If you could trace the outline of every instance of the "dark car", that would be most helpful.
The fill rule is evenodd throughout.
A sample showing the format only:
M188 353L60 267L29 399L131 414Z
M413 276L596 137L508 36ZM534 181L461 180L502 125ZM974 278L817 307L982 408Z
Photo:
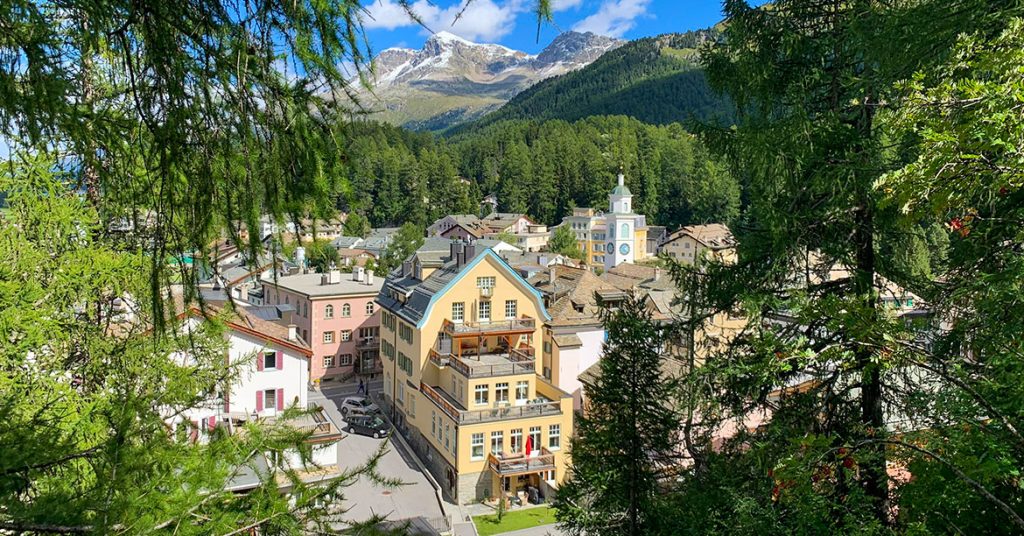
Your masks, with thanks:
M352 415L345 418L346 426L346 431L350 433L356 433L362 435L371 436L378 439L387 436L389 432L389 426L383 419L378 416L372 415Z

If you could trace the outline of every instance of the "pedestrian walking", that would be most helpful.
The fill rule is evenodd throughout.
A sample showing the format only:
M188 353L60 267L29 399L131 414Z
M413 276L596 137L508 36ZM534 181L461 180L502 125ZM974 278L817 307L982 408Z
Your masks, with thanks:
M357 394L365 394L366 390L365 385L362 378L361 380L360 378Z

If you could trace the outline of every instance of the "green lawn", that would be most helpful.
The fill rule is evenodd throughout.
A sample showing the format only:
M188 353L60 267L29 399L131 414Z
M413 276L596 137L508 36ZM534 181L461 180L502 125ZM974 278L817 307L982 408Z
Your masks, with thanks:
M507 512L499 524L497 520L497 516L493 514L473 517L479 536L488 536L516 530L556 523L554 511L549 506L539 507Z

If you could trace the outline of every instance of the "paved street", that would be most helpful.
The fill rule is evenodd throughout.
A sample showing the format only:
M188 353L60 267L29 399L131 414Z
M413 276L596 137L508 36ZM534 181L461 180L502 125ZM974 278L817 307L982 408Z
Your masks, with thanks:
M378 466L381 476L401 479L406 484L393 489L385 489L364 478L345 490L347 501L345 506L350 508L347 517L353 520L363 520L374 514L386 515L391 520L415 519L430 520L444 516L432 486L425 475L419 469L416 463L397 441L375 439L355 434L346 434L339 444L339 469L356 467L368 460L384 441L388 441L388 451ZM344 428L342 416L338 410L338 405L345 397L355 395L359 384L325 385L322 393L310 391L309 402L321 404L339 427ZM380 382L374 382L378 390Z

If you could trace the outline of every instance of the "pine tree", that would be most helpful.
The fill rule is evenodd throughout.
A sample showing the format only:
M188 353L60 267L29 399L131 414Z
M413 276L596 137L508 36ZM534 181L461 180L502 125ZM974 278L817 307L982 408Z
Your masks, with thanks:
M662 476L659 471L672 457L676 439L677 420L669 404L674 386L662 374L666 330L653 321L641 298L630 296L618 310L605 310L604 317L608 338L598 365L599 370L586 386L586 412L577 419L576 433L571 442L571 477L560 489L555 504L560 528L571 535L650 535L672 530L666 522L661 495Z

